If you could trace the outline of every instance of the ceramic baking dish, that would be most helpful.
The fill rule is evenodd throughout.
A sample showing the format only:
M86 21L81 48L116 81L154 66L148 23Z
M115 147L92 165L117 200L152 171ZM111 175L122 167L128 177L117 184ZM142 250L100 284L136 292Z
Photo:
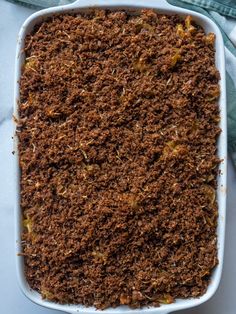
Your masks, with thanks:
M31 15L24 23L20 31L17 46L15 81L15 96L14 115L17 120L18 114L19 86L19 80L21 73L22 64L24 63L24 44L25 36L30 33L35 24L54 14L61 14L69 12L80 12L94 7L101 8L108 8L112 10L120 8L133 11L143 8L152 8L161 13L168 14L177 14L181 16L191 15L195 21L205 29L206 33L211 32L215 33L216 37L215 47L216 51L216 64L221 76L220 84L221 94L219 101L220 111L221 117L220 126L222 130L218 142L218 156L222 161L220 165L220 173L218 177L218 184L217 197L219 209L218 228L218 255L219 263L213 272L210 284L206 292L202 297L187 299L178 299L174 304L163 304L159 308L149 307L145 307L141 309L131 309L126 306L122 306L115 308L109 308L103 311L97 310L93 307L85 307L81 305L63 305L48 301L41 298L40 294L30 288L24 276L24 262L23 257L17 256L17 274L19 283L22 291L29 299L36 303L45 307L70 313L97 314L116 314L120 313L131 314L139 313L146 314L156 313L157 314L165 314L174 311L189 308L200 304L208 300L215 292L219 284L222 270L224 245L225 223L226 199L226 164L227 160L226 111L225 69L224 50L224 46L222 36L216 24L206 17L198 13L169 5L165 0L79 0L72 4L43 10ZM20 174L17 150L17 138L16 131L14 135L15 165L16 187L15 211L16 209L16 253L21 252L21 224L22 220L20 204Z

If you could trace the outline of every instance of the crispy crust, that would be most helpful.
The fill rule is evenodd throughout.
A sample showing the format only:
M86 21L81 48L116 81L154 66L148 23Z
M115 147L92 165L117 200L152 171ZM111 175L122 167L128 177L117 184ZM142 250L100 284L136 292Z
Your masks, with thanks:
M216 177L219 160L216 155L219 116L217 100L219 93L219 75L214 62L214 34L206 35L202 28L192 23L190 16L184 21L174 15L160 15L150 10L144 10L134 17L125 12L112 12L99 10L86 15L62 15L51 18L37 26L26 40L26 61L20 82L20 120L18 126L21 175L21 206L24 216L22 240L26 276L30 286L40 292L44 298L63 303L78 303L103 309L124 304L134 307L173 302L175 298L197 297L205 293L213 269L217 263L216 231L217 221L217 204L215 199Z

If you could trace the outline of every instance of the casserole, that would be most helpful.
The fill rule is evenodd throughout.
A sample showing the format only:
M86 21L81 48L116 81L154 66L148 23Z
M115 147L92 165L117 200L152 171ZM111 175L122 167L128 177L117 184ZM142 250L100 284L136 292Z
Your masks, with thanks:
M17 102L19 95L19 87L18 83L21 73L21 66L24 62L24 55L22 52L24 48L24 40L26 35L31 32L35 24L54 14L59 14L67 12L81 12L92 7L96 7L110 9L125 9L134 11L144 7L156 9L161 13L168 14L176 13L182 16L192 15L194 20L204 28L206 32L210 31L216 33L216 65L221 75L221 79L220 83L221 89L221 96L219 100L221 115L221 126L222 132L219 138L218 155L222 162L220 166L220 174L218 178L218 193L217 193L219 208L218 241L218 254L219 264L214 271L211 282L205 295L197 299L178 300L173 304L163 305L159 308L144 308L140 311L147 312L168 313L172 311L191 307L199 304L205 301L211 297L215 291L219 283L222 267L224 241L225 201L226 197L225 193L226 171L226 119L225 96L224 52L222 37L217 27L207 18L196 13L185 10L175 8L163 2L158 2L158 7L153 0L147 3L143 1L138 1L134 6L130 0L128 1L113 1L108 4L105 0L98 3L95 1L83 1L77 2L71 5L48 9L37 13L31 16L24 24L20 32L19 40L17 50L15 89L15 109L14 113L17 120ZM37 303L50 308L66 311L70 313L75 313L79 311L86 313L95 313L95 308L87 308L77 305L62 305L47 301L41 299L40 295L30 289L24 277L24 262L22 256L17 259L17 271L20 284L23 291L31 300ZM16 155L16 176L17 180L16 192L17 244L17 253L21 251L20 241L21 235L21 226L20 199L19 168L17 154ZM125 312L129 313L141 310L133 310L123 306L115 309L108 309L104 311L110 313ZM15 143L17 152L17 137Z

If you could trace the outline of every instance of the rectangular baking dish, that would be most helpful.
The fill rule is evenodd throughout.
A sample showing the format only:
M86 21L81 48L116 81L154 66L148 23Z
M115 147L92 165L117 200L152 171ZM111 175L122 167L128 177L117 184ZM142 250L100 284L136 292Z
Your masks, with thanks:
M211 32L215 33L216 37L215 47L216 51L216 65L221 75L220 84L221 94L219 100L220 113L221 117L220 126L222 130L218 140L218 156L222 160L219 171L217 197L219 210L218 227L217 231L218 237L218 255L219 263L213 272L210 284L205 294L199 298L183 299L178 299L174 304L163 304L159 308L149 307L145 307L141 309L131 309L126 306L122 306L115 308L109 308L103 311L97 310L93 307L85 307L81 305L63 305L48 301L41 298L40 294L30 288L24 276L24 258L17 255L16 260L18 281L21 289L28 298L39 305L52 309L59 310L70 313L97 314L117 314L119 313L132 314L140 313L145 314L157 313L155 314L164 314L179 310L196 306L208 300L215 292L219 284L222 271L224 246L226 203L227 144L226 105L225 70L224 45L221 33L215 23L205 16L195 12L172 6L164 0L84 0L79 0L72 4L47 9L37 12L29 17L23 25L20 31L17 44L15 79L15 90L14 117L18 119L19 85L19 81L21 74L21 70L25 58L23 50L25 38L32 30L34 25L55 14L60 14L72 12L83 12L90 8L117 9L124 9L133 11L143 8L152 8L161 13L168 14L177 14L181 16L191 15L195 21L205 29L206 33ZM15 202L16 224L16 254L21 252L21 224L22 220L20 204L20 173L18 155L18 143L16 133L16 125L14 125L15 173Z

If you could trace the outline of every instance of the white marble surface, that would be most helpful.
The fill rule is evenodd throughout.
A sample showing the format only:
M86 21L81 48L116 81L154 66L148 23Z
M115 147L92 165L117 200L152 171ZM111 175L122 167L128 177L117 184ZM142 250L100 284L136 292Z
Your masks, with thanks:
M0 196L0 208L1 212L0 227L0 304L0 314L55 314L60 312L54 311L39 307L30 301L21 293L16 280L15 265L14 238L14 219L13 186L14 182L12 161L14 160L11 153L12 149L11 137L12 135L12 125L11 121L13 101L13 88L14 66L15 49L18 31L23 21L34 11L29 9L0 0L0 106L0 187L1 191ZM225 257L223 275L219 289L212 299L206 303L194 309L178 312L181 314L236 314L236 261L236 187L236 172L229 160L228 179L228 194L227 217Z

